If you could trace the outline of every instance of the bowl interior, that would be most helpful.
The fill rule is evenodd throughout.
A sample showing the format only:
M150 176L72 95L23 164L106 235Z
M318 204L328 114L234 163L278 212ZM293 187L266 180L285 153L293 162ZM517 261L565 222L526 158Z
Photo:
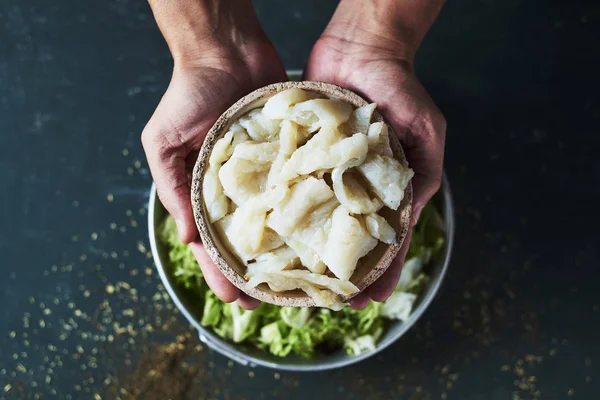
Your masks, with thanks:
M194 178L192 184L192 200L196 221L202 240L209 255L216 265L234 285L259 300L278 305L289 306L314 306L314 301L302 291L298 290L283 292L274 292L264 283L255 288L246 288L244 276L248 268L231 253L223 243L217 230L209 221L202 195L202 184L209 156L216 141L221 138L235 120L250 111L263 106L268 99L275 94L291 87L299 87L332 98L339 98L350 103L356 108L368 104L364 99L349 91L336 86L317 82L285 82L266 87L252 93L241 100L224 113L209 132L202 148L194 170ZM360 259L350 280L361 291L383 274L399 250L407 233L412 209L412 188L410 184L405 191L405 196L398 210L392 210L385 207L379 212L396 231L398 245L388 245L381 242L366 256ZM396 158L406 165L406 159L399 140L390 128L390 143ZM383 121L383 117L376 111L372 121Z

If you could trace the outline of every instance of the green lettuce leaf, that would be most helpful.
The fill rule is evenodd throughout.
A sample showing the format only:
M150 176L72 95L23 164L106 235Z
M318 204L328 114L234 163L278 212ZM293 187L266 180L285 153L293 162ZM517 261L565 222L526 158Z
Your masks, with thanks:
M202 318L200 322L202 326L209 327L215 327L219 326L223 312L224 303L218 299L212 291L208 291L206 294L203 310Z
M164 221L162 226L159 230L159 237L163 243L167 244L169 248L169 258L171 265L171 272L175 279L186 288L194 290L202 297L204 297L208 287L205 283L199 266L189 246L181 242L179 238L176 224L174 219L169 215Z
M305 326L307 322L311 312L309 308L291 307L281 307L280 314L281 318L286 324L292 328L297 328L301 329Z
M262 327L260 331L260 338L259 340L262 345L261 347L268 349L269 352L277 356L283 357L289 354L292 349L292 347L288 341L284 339L280 329L280 322L273 322L269 324Z

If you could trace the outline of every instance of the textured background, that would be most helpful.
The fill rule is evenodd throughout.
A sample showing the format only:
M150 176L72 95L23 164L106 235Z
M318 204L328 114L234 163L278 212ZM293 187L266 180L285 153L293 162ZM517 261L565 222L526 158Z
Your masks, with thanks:
M419 323L403 339L377 357L343 370L316 374L277 373L265 369L247 370L203 349L188 358L191 368L178 368L183 361L177 359L171 386L186 384L174 397L229 399L284 397L288 399L304 398L318 388L319 398L362 399L598 399L600 391L600 300L597 292L600 238L597 211L600 177L600 122L599 79L600 8L592 2L466 0L447 4L416 59L418 74L448 119L446 166L457 205L457 238L453 260L442 292ZM138 137L169 81L171 58L144 1L0 0L0 225L1 276L0 285L0 398L116 398L116 388L139 384L140 376L133 374L160 345L179 339L183 348L197 343L186 336L187 324L164 295L147 253L146 200L151 181ZM335 1L263 1L254 1L259 15L288 68L301 68L335 6ZM168 398L157 387L139 398Z

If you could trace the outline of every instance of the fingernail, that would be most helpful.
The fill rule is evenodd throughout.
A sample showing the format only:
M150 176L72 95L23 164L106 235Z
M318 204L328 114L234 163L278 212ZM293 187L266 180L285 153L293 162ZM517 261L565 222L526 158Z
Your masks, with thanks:
M416 225L419 219L423 206L421 205L417 205L419 206L416 206L413 212L413 226Z

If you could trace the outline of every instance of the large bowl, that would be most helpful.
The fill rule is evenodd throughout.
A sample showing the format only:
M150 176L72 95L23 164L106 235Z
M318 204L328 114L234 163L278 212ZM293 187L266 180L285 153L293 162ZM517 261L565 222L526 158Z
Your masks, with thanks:
M311 360L292 355L282 358L248 345L231 343L222 339L209 330L201 326L202 309L195 298L172 277L165 269L169 267L168 248L159 239L159 226L167 214L156 193L156 189L153 184L150 193L148 218L149 238L155 264L164 286L177 307L186 318L198 331L200 340L212 349L243 365L252 366L258 365L281 370L300 371L316 371L332 369L347 366L365 359L389 346L407 332L421 316L432 301L440 286L449 263L454 239L454 212L449 183L444 173L440 191L434 198L434 204L441 213L445 224L445 244L441 255L426 268L432 279L430 283L418 299L407 322L393 321L380 339L374 351L356 356L349 356L342 350L332 354L315 356ZM290 79L299 78L300 74L295 71L289 73Z

